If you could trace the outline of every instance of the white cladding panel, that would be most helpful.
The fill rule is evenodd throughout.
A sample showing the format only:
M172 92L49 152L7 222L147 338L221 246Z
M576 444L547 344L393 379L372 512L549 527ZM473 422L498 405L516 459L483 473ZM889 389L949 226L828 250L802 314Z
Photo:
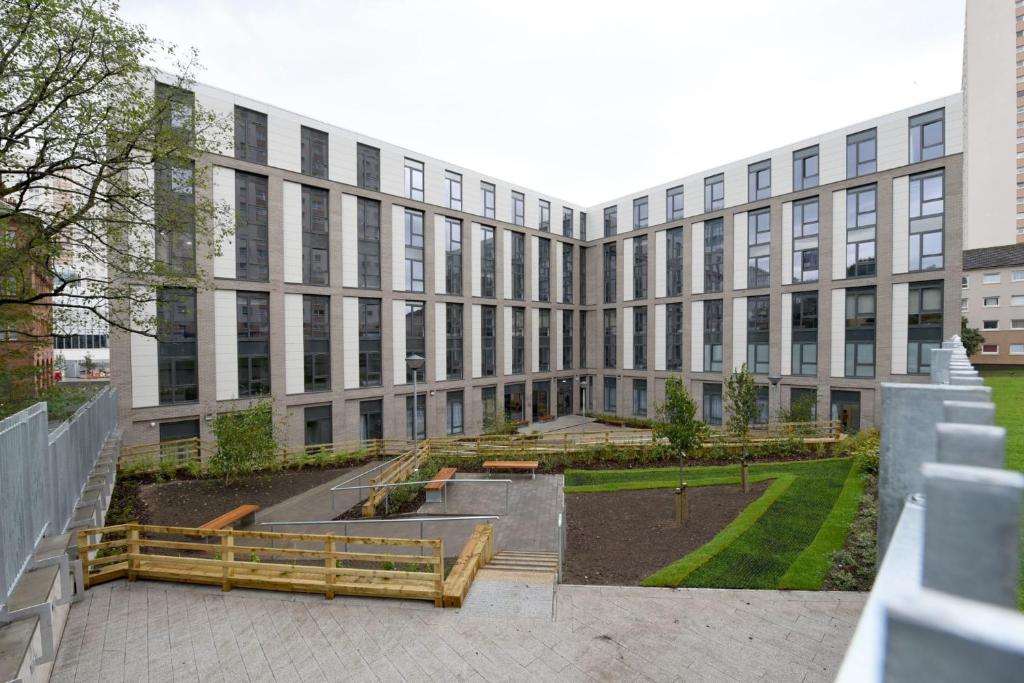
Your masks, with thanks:
M359 305L357 297L343 297L343 312L342 329L343 345L342 352L344 364L344 388L349 389L359 388Z
M534 308L529 310L529 333L531 341L531 361L530 366L532 372L539 372L539 309Z
M562 341L563 317L563 309L554 309L553 314L552 328L549 332L551 343L551 353L554 357L553 367L559 371L563 369Z
M684 217L688 218L697 215L704 213L704 191L703 178L692 177L687 179L684 185ZM672 186L678 185L678 183L673 183Z
M267 162L269 166L286 169L295 172L301 172L301 164L300 125L298 116L272 107L268 112L267 121Z
M193 88L197 105L228 124L220 128L214 127L210 134L210 151L230 157L234 157L234 135L233 131L234 111L234 96L223 91L196 83Z
M157 340L153 337L132 333L130 337L132 395L132 408L139 408L155 406L159 405L159 381L158 348ZM140 314L145 318L156 320L156 303L150 295ZM231 324L233 329L235 324L232 317Z
M301 189L301 184L286 181L282 181L282 199L283 259L284 281L290 283L303 283L303 278L302 204Z
M825 185L842 180L846 178L846 134L831 136L816 140L819 146L819 185Z
M793 233L792 221L793 219L793 202L784 202L782 205L782 223L781 227L782 243L782 252L781 256L782 268L782 285L788 285L792 283Z
M771 173L771 196L777 196L792 193L793 178L792 149L787 147L777 150L772 154Z
M782 305L781 318L781 374L787 376L792 374L792 293L786 292L782 294L781 305Z
M447 365L446 332L447 328L446 305L444 302L435 302L434 317L434 346L433 351L435 362L434 378L436 382L447 379Z
M530 236L528 241L529 249L526 255L527 260L534 265L530 270L529 287L527 294L527 298L534 301L538 301L539 295L539 238L536 236Z
M342 250L342 282L344 287L358 287L358 198L352 195L342 194L341 226Z
M552 257L553 261L551 271L553 273L551 285L551 289L553 294L552 298L555 303L563 303L563 289L562 285L563 271L563 247L564 243L558 240L553 241Z
M704 292L704 221L692 223L690 230L691 240L691 290L693 294L699 294Z
M654 311L654 369L657 371L664 371L666 367L666 350L665 346L666 314L666 304L656 304Z
M891 361L891 368L892 374L906 374L908 363L908 331L909 283L893 283L892 288Z
M666 231L663 230L655 232L654 249L654 256L651 260L655 264L655 298L665 297L667 292L667 250Z
M633 350L633 307L626 306L622 310L622 368L626 370L632 370L634 365Z
M474 221L471 228L472 235L471 240L471 262L470 266L471 280L471 292L472 296L477 297L481 296L482 259L482 226Z
M833 203L832 238L832 271L832 280L841 280L846 278L846 230L847 226L846 215L846 190L837 190L832 193Z
M733 225L734 289L741 290L747 288L747 212L734 213Z
M503 286L504 284L503 294L504 298L512 299L512 270L511 266L512 238L512 233L508 230L502 230L503 240L503 252L502 256L503 268Z
M213 200L218 209L224 209L223 213L217 213L216 226L217 232L223 234L220 244L220 254L214 257L214 277L235 279L236 275L235 226L236 201L235 190L235 173L233 169L217 166L213 166Z
M402 150L386 144L369 143L380 148L380 191L398 197L405 197L405 161L406 155ZM418 161L421 157L415 156Z
M392 238L391 243L392 265L392 287L394 291L405 291L405 262L404 258L405 232L405 208L398 205L392 205Z
M725 179L725 193L724 197L725 207L732 207L746 203L748 198L747 163L742 161L730 164L721 169L724 173Z
M908 271L909 265L909 176L900 176L893 179L892 260L892 273L904 273Z
M733 299L733 342L732 365L733 369L739 369L746 362L747 356L747 297L737 297Z
M433 258L434 264L434 291L438 294L446 294L446 238L447 226L445 217L435 213L434 220L434 236L433 240L434 246Z
M622 269L623 293L622 300L625 302L634 299L633 284L633 251L634 243L633 238L628 238L622 241L623 248L622 251Z
M877 129L877 165L879 172L907 164L909 160L909 125L906 113L894 113L883 116L878 122Z
M845 371L845 288L832 289L831 322L831 377L844 377Z
M303 298L301 294L285 293L284 298L284 324L285 378L285 386L286 394L296 394L304 392L304 349L303 326Z
M471 307L471 319L470 323L472 354L472 377L477 378L482 377L482 318L481 305L474 303Z
M502 336L503 335L504 375L512 375L513 356L512 349L512 307L504 306L504 320Z
M237 298L235 290L216 290L214 294L214 305L215 309L214 326L216 393L216 400L238 399L237 322Z
M393 301L392 323L391 327L392 345L393 383L397 386L406 384L406 336L405 313L404 309L405 301L401 300Z
M695 372L699 372L703 371L703 347L704 301L694 301L691 306L691 371Z
M651 191L648 196L648 226L655 226L666 222L666 199L665 190L667 186L660 186Z
M330 180L351 185L357 185L357 157L355 137L350 133L329 127L333 129L328 131L328 176Z

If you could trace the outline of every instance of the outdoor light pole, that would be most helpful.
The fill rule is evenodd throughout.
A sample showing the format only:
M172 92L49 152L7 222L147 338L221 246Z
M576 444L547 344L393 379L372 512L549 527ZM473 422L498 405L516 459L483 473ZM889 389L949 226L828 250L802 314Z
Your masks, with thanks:
M416 459L418 465L418 403L417 382L418 370L424 366L424 358L416 354L413 354L406 357L407 368L412 371L413 381L413 435L414 449L416 453Z
M777 389L782 377L778 375L769 375L769 380L772 386ZM769 401L768 412L768 422L771 423L771 407ZM777 408L780 407L781 401L781 397L782 396L778 395Z

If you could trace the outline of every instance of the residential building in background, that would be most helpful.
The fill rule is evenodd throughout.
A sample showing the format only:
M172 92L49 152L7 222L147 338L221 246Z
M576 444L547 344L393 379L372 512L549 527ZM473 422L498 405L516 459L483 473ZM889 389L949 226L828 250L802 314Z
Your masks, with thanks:
M961 299L962 313L970 326L979 330L985 338L978 353L970 358L976 366L1024 366L1024 243L964 251Z

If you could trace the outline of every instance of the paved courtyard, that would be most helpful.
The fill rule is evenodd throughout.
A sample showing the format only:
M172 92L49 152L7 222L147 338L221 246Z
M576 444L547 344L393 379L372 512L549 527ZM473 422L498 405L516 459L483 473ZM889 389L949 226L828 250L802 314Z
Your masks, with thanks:
M72 607L52 681L357 681L498 680L832 681L865 599L861 594L689 589L677 590L618 587L558 586L553 617L543 609L512 615L468 602L465 610L438 609L427 603L340 597L328 602L319 596L236 590L225 594L214 588L160 583L119 581L89 590L81 601Z

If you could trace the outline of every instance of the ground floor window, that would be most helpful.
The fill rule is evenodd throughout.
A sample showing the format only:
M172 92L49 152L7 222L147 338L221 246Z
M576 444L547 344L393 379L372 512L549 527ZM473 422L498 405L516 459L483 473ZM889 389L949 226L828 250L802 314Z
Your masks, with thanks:
M713 425L721 425L723 416L722 399L722 385L717 383L703 383L703 420L706 424Z
M532 386L533 395L532 416L533 422L551 417L550 404L550 381L544 381L542 382L534 382Z
M407 439L414 440L426 438L426 396L423 394L418 394L415 398L416 405L415 414L413 409L414 401L414 396L406 396L407 435Z
M572 390L573 380L569 378L557 380L557 414L560 416L572 414Z
M856 391L833 390L831 394L831 419L839 421L843 432L848 433L854 433L859 431L861 410L860 401L860 393Z
M511 384L505 386L504 404L506 419L513 422L522 422L525 418L525 384Z
M446 399L446 423L447 425L446 430L448 435L464 434L464 395L462 391L447 392Z
M647 417L647 381L644 379L633 379L633 414L638 417Z
M617 414L617 383L616 378L610 377L604 378L604 412L610 414Z
M796 421L815 421L817 418L817 393L816 389L810 388L792 388L790 394L790 417Z
M160 452L161 458L172 458L182 461L190 460L198 453L196 440L199 436L199 419L188 419L179 421L159 423Z
M493 386L489 387L482 387L481 392L482 415L484 431L488 431L492 426L497 414L496 391L496 387Z
M312 406L304 408L305 434L305 446L328 444L333 442L332 405L322 405L320 406Z
M383 439L383 402L380 398L375 400L364 400L359 403L360 419L360 439L364 441L379 439Z

